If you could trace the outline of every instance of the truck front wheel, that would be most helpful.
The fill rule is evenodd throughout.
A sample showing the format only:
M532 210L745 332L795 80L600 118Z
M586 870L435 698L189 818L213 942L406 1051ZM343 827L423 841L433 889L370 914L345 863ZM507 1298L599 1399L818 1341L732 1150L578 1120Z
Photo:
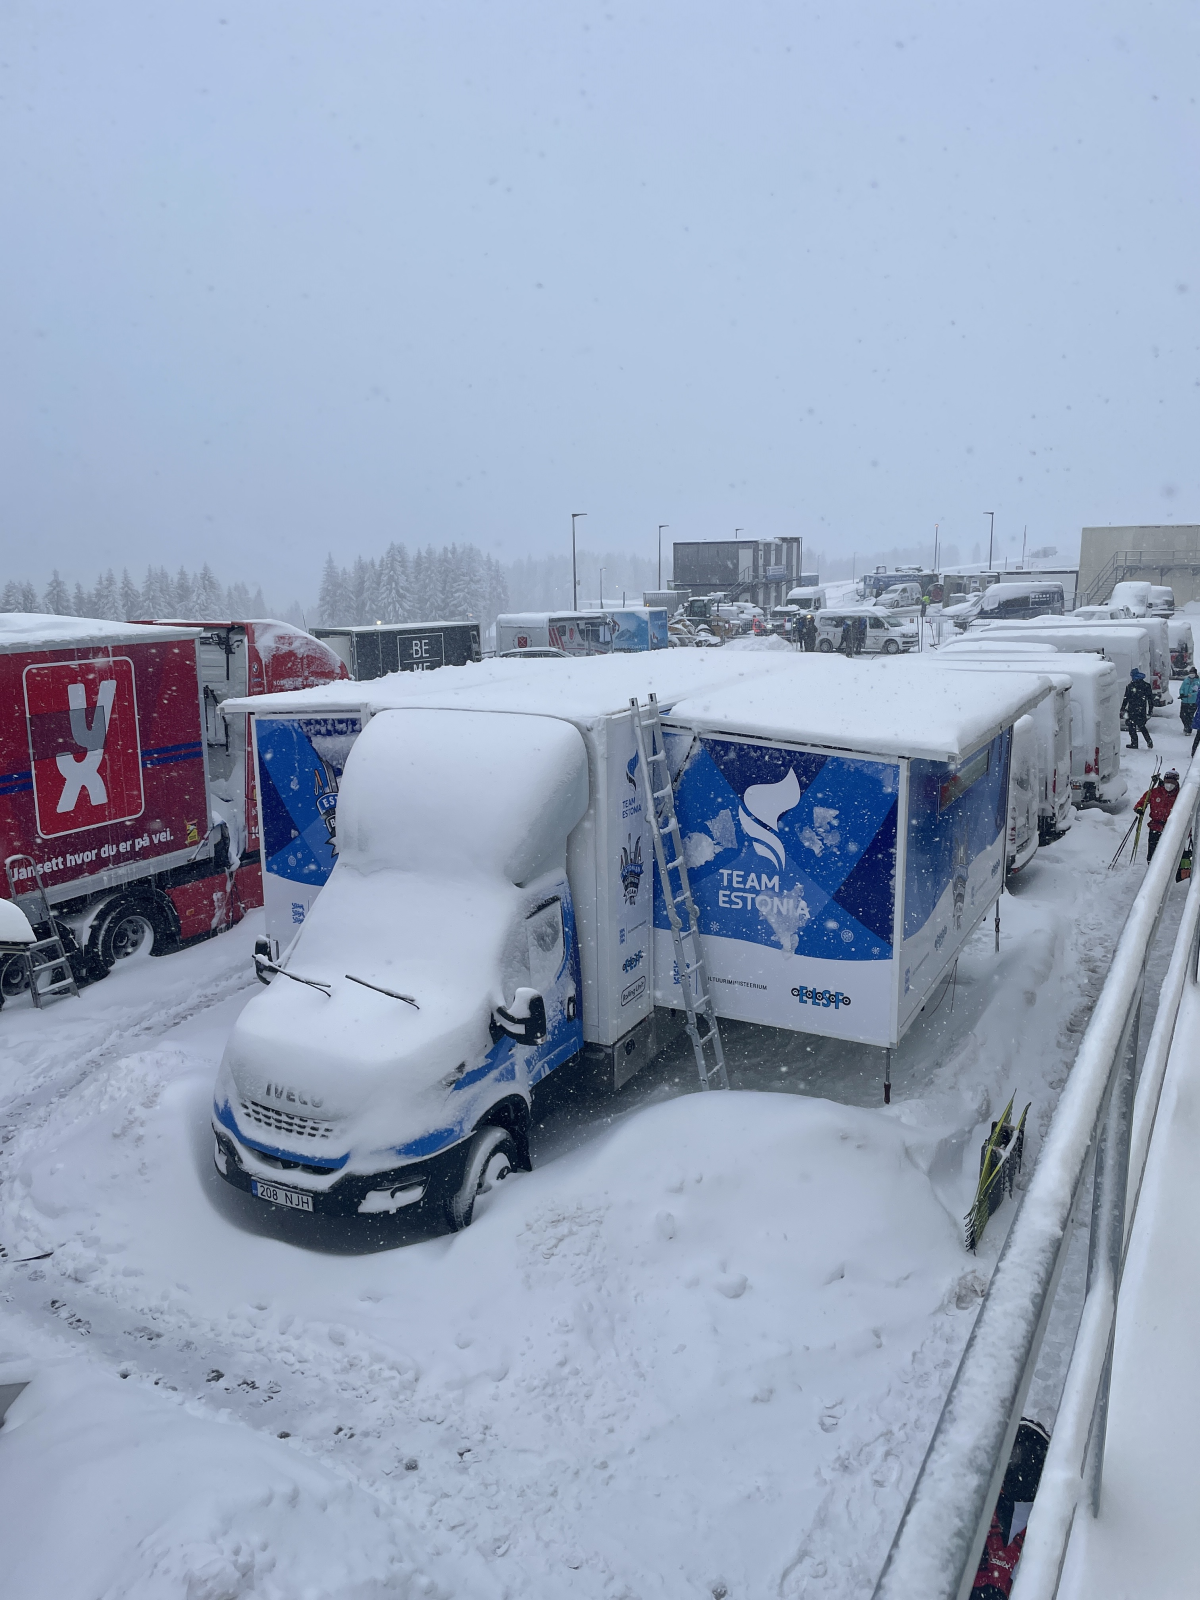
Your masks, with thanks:
M451 1231L461 1231L471 1224L476 1198L487 1191L521 1165L517 1144L511 1133L503 1127L485 1126L474 1134L469 1144L460 1187L446 1202L446 1220Z

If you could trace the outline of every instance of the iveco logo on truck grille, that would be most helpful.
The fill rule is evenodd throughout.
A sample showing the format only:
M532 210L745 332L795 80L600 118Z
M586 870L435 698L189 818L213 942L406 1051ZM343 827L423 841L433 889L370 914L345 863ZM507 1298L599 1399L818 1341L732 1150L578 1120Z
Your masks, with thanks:
M268 1101L272 1099L307 1105L319 1110L323 1105L323 1097L307 1097L299 1090L274 1082L267 1082L264 1096Z

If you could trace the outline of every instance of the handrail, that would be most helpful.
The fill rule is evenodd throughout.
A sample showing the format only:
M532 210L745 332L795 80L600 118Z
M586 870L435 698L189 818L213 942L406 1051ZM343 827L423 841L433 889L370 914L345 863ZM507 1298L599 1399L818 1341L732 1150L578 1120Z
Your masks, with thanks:
M1107 1399L1107 1379L1123 1270L1181 1000L1188 974L1195 969L1197 938L1200 933L1200 877L1193 875L1170 963L1161 988L1154 1028L1142 1067L1132 1121L1128 1179L1132 1202L1127 1205L1117 1277L1106 1276L1086 1297L1053 1434L1028 1527L1013 1594L1021 1600L1054 1600L1075 1516L1086 1489L1091 1488L1093 1515L1098 1511L1099 1472L1104 1444L1095 1422L1098 1401ZM1098 1436L1088 1459L1092 1433Z
M1013 1221L874 1593L877 1600L966 1600L988 1530L1063 1265L1071 1219L1090 1155L1099 1142L1089 1285L1103 1288L1106 1265L1122 1249L1134 1061L1146 962L1200 799L1200 763L1192 763L1126 922L1022 1204ZM1089 1319L1103 1320L1096 1298Z
M1126 573L1157 570L1161 578L1167 571L1176 570L1200 571L1200 550L1196 549L1117 550L1093 579L1083 597L1083 603L1088 604L1099 602L1110 594L1116 582L1124 580Z

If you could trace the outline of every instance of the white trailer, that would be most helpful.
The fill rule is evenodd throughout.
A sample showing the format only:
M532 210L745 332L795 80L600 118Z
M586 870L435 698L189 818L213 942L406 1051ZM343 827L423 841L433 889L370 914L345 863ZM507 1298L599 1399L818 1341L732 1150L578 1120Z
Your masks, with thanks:
M965 637L1049 645L1061 652L1090 652L1099 654L1114 664L1122 688L1127 684L1134 669L1141 670L1152 687L1154 671L1150 637L1146 619L1098 624L1078 624L1067 618L1054 618L1042 623L1036 620L1021 624L993 624L971 628Z
M1047 676L1052 688L1043 701L1029 713L1034 723L1037 743L1036 783L1038 841L1043 847L1061 837L1071 827L1072 807L1071 691L1072 680L1068 670L1051 670L1054 663L1040 660L1037 668ZM946 648L926 654L926 663L948 670L971 671L1030 671L1029 660L1013 659L979 658L967 652Z
M941 647L934 659L949 661L969 660L1010 662L1014 670L1070 674L1071 797L1075 805L1116 803L1126 792L1126 783L1120 771L1120 706L1124 685L1114 664L1093 652L1061 650L1053 645L970 635Z

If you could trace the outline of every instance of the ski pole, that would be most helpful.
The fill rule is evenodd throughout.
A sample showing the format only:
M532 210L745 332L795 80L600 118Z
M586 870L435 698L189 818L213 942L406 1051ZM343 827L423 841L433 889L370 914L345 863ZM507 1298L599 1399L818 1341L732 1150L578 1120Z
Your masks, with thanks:
M1109 870L1115 869L1122 854L1139 820L1136 816L1130 824L1112 857L1109 866Z

